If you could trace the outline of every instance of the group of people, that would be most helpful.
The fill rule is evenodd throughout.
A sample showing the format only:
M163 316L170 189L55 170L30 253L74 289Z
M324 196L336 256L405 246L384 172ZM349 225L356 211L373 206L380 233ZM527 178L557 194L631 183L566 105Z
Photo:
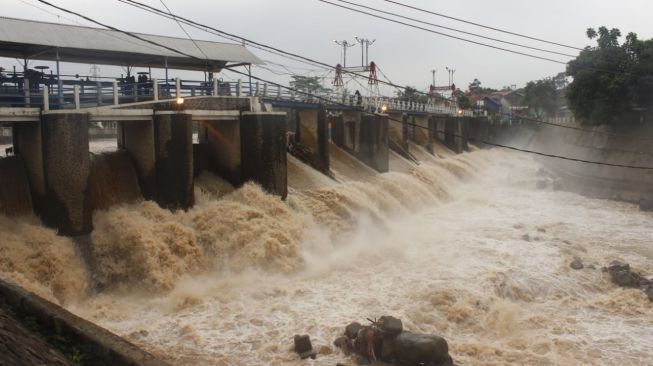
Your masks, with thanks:
M151 85L148 84L149 79L146 73L139 73L137 78L133 75L129 74L125 77L120 79L120 85L121 91L123 95L133 95L135 90L139 95L147 95L150 93Z

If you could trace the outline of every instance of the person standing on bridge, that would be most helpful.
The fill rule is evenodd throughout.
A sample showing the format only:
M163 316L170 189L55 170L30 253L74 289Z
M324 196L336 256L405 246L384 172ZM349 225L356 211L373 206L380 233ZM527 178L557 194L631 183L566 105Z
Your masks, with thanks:
M358 89L354 93L356 97L356 102L359 107L362 103L362 96Z

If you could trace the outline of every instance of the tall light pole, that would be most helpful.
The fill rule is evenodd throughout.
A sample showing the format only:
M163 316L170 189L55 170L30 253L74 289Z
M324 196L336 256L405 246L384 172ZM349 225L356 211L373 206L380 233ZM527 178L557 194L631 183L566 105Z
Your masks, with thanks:
M432 76L432 84L434 88L435 86L435 75L437 70L436 69L432 69L434 70L431 70Z
M450 87L452 85L454 80L453 77L454 74L456 70L446 67L447 70L449 74L449 83Z
M337 45L342 46L343 50L343 67L346 67L346 60L347 48L355 46L355 44L351 43L346 40L341 41L333 40Z
M368 54L369 56L369 46L373 44L376 40L376 39L371 40L354 36L357 42L361 44L361 60L362 66L363 66L369 65ZM363 60L365 60L365 64L364 62Z

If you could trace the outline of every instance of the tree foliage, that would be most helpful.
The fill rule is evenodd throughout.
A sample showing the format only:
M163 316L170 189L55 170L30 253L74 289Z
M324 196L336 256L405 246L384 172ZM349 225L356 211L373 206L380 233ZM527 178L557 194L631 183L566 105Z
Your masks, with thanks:
M312 77L293 75L291 77L290 85L292 88L308 92L309 93L313 93L325 91L329 89L322 86L319 77Z
M555 114L557 107L557 102L556 81L552 78L547 78L528 82L523 91L524 95L523 99L523 103L529 106L530 109L535 113L536 117L541 118Z
M407 86L403 89L397 89L396 93L398 98L405 101L410 101L422 103L427 103L428 97L424 93L420 93L415 87Z
M473 82L471 82L468 86L469 93L472 95L479 95L488 94L494 92L498 91L497 90L492 88L482 87L482 83L479 79L475 78Z
M573 82L568 86L566 95L569 106L578 120L585 124L592 125L608 124L613 125L639 120L642 111L653 108L653 40L640 41L635 33L629 33L622 44L618 44L621 34L620 29L601 27L596 30L590 27L586 33L589 39L596 39L596 47L586 47L575 60L571 61L567 67L567 75L573 77Z

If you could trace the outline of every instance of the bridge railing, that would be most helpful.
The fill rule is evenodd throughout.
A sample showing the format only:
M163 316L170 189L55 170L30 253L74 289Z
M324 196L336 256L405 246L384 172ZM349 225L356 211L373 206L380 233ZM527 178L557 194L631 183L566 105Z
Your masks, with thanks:
M270 101L282 101L357 108L372 112L382 111L383 105L387 111L406 112L419 112L471 116L475 113L471 110L459 111L452 102L428 100L427 104L405 99L376 96L363 96L344 93L340 91L325 89L317 91L293 90L274 84L244 81L223 81L216 79L205 81L179 79L163 80L151 79L144 82L127 83L123 80L60 80L59 85L31 83L29 79L21 80L13 80L13 85L0 85L0 104L18 107L41 107L45 109L75 109L94 106L114 105L144 101L171 99L179 97L208 96L258 97Z

